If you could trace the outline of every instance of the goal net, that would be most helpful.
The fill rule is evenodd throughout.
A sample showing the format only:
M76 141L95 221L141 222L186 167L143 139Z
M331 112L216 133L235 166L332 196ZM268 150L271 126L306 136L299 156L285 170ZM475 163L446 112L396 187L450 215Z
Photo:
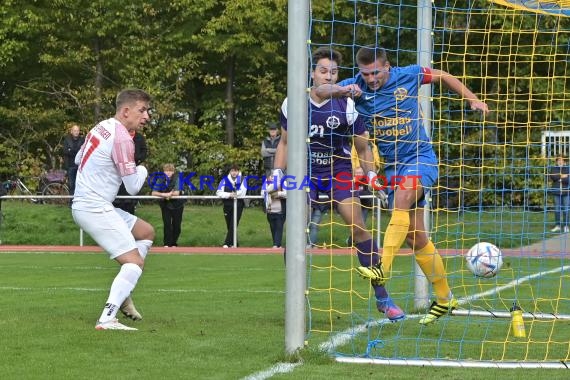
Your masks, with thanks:
M416 286L418 277L413 252L404 245L394 260L392 277L387 287L396 303L407 313L403 322L391 323L376 309L374 293L367 281L359 278L353 269L360 264L348 238L349 230L332 208L320 219L316 248L309 251L308 278L308 341L323 339L322 348L331 352L338 360L401 364L471 366L565 367L570 359L570 234L564 232L564 215L560 224L561 231L551 232L555 225L555 208L551 177L555 156L569 154L570 58L570 5L568 1L398 0L339 0L315 1L311 5L310 47L331 46L344 54L339 80L354 76L359 72L354 58L360 47L374 44L385 48L392 67L416 64L420 53L429 52L431 67L453 74L488 105L491 112L486 116L471 110L464 98L443 86L433 85L424 110L434 150L439 161L439 179L429 195L430 236L444 260L450 287L459 304L457 310L426 326L417 323L434 297L430 284L425 294ZM502 250L504 263L496 277L476 278L467 268L464 254L477 242L490 242ZM370 209L367 224L380 243L390 215L388 210ZM514 302L522 307L526 337L514 337L510 309ZM427 12L432 21L428 28L418 28L418 12ZM422 44L419 33L430 35L429 44ZM426 293L429 299L418 302Z

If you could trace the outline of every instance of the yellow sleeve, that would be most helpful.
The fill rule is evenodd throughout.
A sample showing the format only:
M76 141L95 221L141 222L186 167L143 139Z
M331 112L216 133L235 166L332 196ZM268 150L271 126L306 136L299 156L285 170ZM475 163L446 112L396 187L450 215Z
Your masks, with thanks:
M383 163L382 159L381 158L377 147L376 144L371 144L372 153L374 158L374 164L377 171L379 171L382 169Z
M354 168L360 167L359 157L354 144L352 144L351 151L351 162L353 171L356 169Z

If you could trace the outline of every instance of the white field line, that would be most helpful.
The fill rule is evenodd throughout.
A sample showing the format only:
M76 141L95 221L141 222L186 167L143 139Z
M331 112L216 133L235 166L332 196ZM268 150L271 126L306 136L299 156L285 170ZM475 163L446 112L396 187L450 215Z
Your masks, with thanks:
M264 290L238 289L220 289L218 290L206 289L144 289L146 293L158 292L159 293L215 293L219 294L236 293L269 294L284 294L284 291ZM88 292L108 292L109 288L94 288L72 287L52 287L40 288L24 287L4 286L0 286L0 291L35 291L44 292L65 291Z
M111 270L116 271L117 267L88 266L52 266L30 265L6 266L0 265L0 269L6 269L10 270L14 268L23 269L29 269L34 270L39 269L43 271L48 270L68 270L66 271L73 270Z
M392 323L387 319L381 319L353 327L337 334L327 341L319 345L319 349L326 352L331 352L337 347L345 344L350 341L354 335L365 332L370 324L381 324ZM491 295L529 281L546 275L565 271L570 269L570 266L562 266L545 272L540 272L514 280L509 283L485 292L472 295L458 300L459 305L464 304L482 297ZM244 378L244 380L263 380L268 379L277 374L291 372L298 366L302 365L302 361L297 363L278 363L266 370L260 371ZM99 292L108 291L108 289L98 288L65 287L45 288L15 287L0 286L0 290L17 291L70 291ZM155 292L170 293L215 293L216 291L209 289L156 289ZM285 292L281 291L245 290L238 290L220 289L218 293L226 293L230 292L239 293L264 293L281 294ZM405 316L408 319L416 319L422 316L418 314Z
M28 291L32 292L35 291L42 292L65 291L89 292L101 292L106 290L102 288L93 288L71 287L52 287L40 288L24 287L4 286L0 286L0 291Z
M10 269L14 268L23 269L29 269L33 270L37 269L46 270L106 270L111 271L116 273L118 266L114 267L112 266L108 267L96 266L57 266L49 267L51 266L31 265L7 266L0 265L0 269ZM241 266L238 270L248 272L282 272L282 269L278 269L250 268L241 268ZM221 270L219 268L209 267L194 267L195 272L218 272Z
M464 304L477 299L500 292L500 291L515 287L516 286L525 282L527 282L533 279L541 277L545 275L552 274L565 271L570 269L570 266L563 266L544 272L540 272L517 279L514 280L504 285L495 288L488 291L472 295L458 300L459 304Z
M298 366L302 365L301 361L296 363L278 363L266 370L260 371L258 372L243 378L242 380L262 380L270 378L277 374L283 374L291 372Z
M377 325L391 323L388 319L385 318L359 325L353 327L337 334L327 341L320 344L319 349L324 352L330 353L338 347L348 343L354 335L366 332L367 328L372 324ZM472 295L464 298L458 299L460 305L482 297L494 294L507 289L512 288L520 284L545 275L564 271L570 269L570 266L563 266L544 272L540 272L514 280L507 284L488 291ZM297 366L302 365L302 361L298 363L277 363L268 369L258 372L243 379L244 380L263 380L271 378L274 374L292 372ZM414 314L412 315L407 315L405 319L417 319L424 315ZM286 372L282 371L287 368ZM288 364L291 366L285 366Z

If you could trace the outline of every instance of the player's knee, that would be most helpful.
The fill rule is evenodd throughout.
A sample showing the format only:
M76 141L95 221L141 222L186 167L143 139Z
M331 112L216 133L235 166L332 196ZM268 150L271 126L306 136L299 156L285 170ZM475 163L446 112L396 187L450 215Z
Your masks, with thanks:
M141 268L142 271L144 268L144 258L139 254L138 250L132 250L115 258L116 261L121 265L128 264L132 264L136 265Z
M148 237L145 239L148 240L154 241L155 237L155 231L153 226L149 224L149 228L147 234Z
M141 219L138 219L135 224L132 230L132 233L136 241L137 240L147 240L154 241L155 235L155 231L153 226L149 223Z
M147 240L154 241L155 237L155 231L153 226L148 223L145 222L141 229L140 230L139 236L136 236L137 240Z
M425 233L415 232L408 234L406 238L407 245L411 248L416 251L424 247L428 244L429 240L426 235Z

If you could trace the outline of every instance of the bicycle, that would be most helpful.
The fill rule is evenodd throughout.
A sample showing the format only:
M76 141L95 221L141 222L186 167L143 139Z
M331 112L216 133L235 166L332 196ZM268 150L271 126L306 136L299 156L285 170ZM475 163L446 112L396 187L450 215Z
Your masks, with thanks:
M47 196L69 196L69 189L66 184L66 171L62 170L52 170L47 172L40 178L40 182L41 194ZM49 204L64 205L69 203L69 198L47 198L42 200L44 204Z
M39 178L39 190L36 195L55 196L69 196L69 190L66 184L66 172L62 170L53 170L47 172ZM4 182L2 184L7 195L24 195L31 196L35 195L24 183L21 178L17 176L13 176L11 179ZM66 198L49 198L45 199L33 198L22 198L21 201L27 200L35 204L41 203L46 204L64 205L70 201Z
M15 176L8 180L3 182L2 185L7 195L23 195L32 196L34 195L30 190L23 182L20 177ZM33 203L39 203L39 199L35 198L24 198L20 200L22 201L27 200Z

